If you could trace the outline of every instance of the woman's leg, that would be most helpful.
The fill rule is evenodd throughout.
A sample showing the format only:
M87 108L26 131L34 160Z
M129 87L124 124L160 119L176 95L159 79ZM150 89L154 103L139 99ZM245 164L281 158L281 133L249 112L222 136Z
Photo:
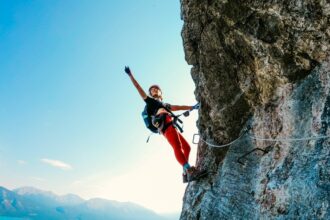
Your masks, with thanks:
M186 164L188 161L186 156L183 152L182 147L182 143L180 139L179 134L175 128L174 129L173 125L170 125L163 134L168 141L172 147L174 151L175 156L177 160L182 166ZM189 152L188 155L189 157Z
M178 132L177 131L180 140L182 149L187 162L189 161L189 156L191 149L189 144L183 136Z

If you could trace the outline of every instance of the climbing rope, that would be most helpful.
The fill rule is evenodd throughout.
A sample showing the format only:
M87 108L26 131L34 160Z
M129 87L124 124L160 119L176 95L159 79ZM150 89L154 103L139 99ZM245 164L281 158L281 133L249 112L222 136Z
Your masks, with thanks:
M210 143L202 138L200 134L194 134L193 137L193 144L199 144L197 143L194 142L195 138L195 136L199 135L197 136L199 136L201 141L202 141L208 145L214 147L220 148L232 145L234 143L240 139L249 129L249 127L245 128L241 135L237 138L229 143L221 145L218 145Z
M325 139L330 138L330 135L324 136L314 136L310 137L294 138L273 138L275 139L270 138L266 138L250 135L248 135L248 137L255 140L266 141L271 141L275 142L280 141L284 142L299 141L312 140ZM198 142L194 142L195 138L196 135L200 136L200 140L210 146L213 147L221 148L224 147L231 145L237 141L245 135L249 129L249 127L247 128L245 128L245 130L238 138L227 144L219 145L213 144L203 139L200 134L194 134L193 139L193 144L198 144Z
M321 136L294 138L267 138L250 135L247 136L251 138L251 139L263 141L270 141L275 142L280 141L284 142L299 141L312 140L325 139L330 138L330 135L325 136ZM245 130L238 138L227 144L220 145L214 144L211 143L203 139L200 134L194 134L193 137L192 143L194 144L198 144L198 142L196 143L194 142L195 138L195 136L199 136L201 141L212 147L222 148L223 147L229 146L236 142L237 141L243 136L244 136L251 127L248 125L245 129ZM242 89L242 92L236 96L232 102L231 101L230 105L234 105L238 100L245 92L246 91ZM229 106L226 106L221 109L220 108L220 112L227 108ZM246 88L249 89L249 88L250 87Z
M264 141L275 141L273 142L280 141L284 142L297 141L312 140L325 139L330 138L330 134L329 136L317 136L297 138L274 138L276 139L268 138L263 138L255 136L250 135L248 136L252 139Z

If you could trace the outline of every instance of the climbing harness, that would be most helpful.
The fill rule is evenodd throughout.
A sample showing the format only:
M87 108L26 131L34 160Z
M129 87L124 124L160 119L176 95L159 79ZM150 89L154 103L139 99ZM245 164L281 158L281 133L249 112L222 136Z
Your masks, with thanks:
M172 123L166 124L164 125L163 129L165 130L168 126L172 124L182 133L183 133L183 122L179 117L183 116L187 117L191 114L189 113L194 110L199 108L200 104L198 103L192 107L192 109L186 111L181 114L177 115L176 115L165 105L162 107L165 108L168 113L169 111L170 116L173 118ZM157 132L152 132L148 137L146 141L148 143L151 136L152 135ZM145 111L146 113L146 110ZM147 126L147 123L146 124Z
M163 107L170 113L173 118L173 124L182 134L183 132L183 123L181 119L179 117L183 116L187 117L191 114L189 113L194 110L199 108L200 106L200 104L199 103L195 104L192 108L192 109L186 111L181 114L177 115L176 115L166 106Z

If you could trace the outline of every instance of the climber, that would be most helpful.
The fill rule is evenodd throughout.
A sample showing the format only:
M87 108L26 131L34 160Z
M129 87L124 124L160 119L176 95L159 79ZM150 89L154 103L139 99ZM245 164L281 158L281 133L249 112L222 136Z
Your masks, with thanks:
M173 124L172 117L166 109L173 111L184 110L191 110L199 106L184 106L165 104L162 102L163 98L161 89L158 85L154 85L150 86L149 91L149 97L135 79L129 67L125 67L125 71L130 78L133 84L142 98L146 102L147 110L150 114L154 116L153 125L158 128L160 133L164 136L172 147L174 151L175 156L178 162L182 165L183 169L183 183L194 181L206 175L208 173L204 170L197 170L194 166L190 166L189 161L190 147L188 143L184 138L177 130Z

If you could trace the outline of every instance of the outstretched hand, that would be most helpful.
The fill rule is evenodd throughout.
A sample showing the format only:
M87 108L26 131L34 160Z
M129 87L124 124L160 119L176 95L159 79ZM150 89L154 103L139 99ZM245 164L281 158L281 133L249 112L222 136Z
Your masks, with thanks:
M132 75L130 68L127 66L125 66L125 70L126 74L130 76L131 75Z

